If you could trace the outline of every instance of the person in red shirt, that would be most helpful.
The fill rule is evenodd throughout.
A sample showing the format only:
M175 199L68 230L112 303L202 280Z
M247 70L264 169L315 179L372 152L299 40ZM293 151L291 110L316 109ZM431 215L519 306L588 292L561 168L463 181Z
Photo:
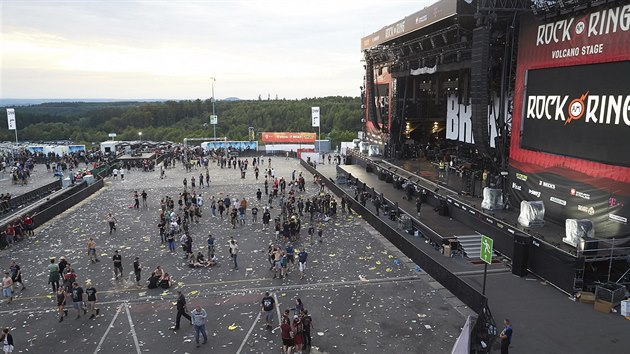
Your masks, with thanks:
M34 234L34 230L33 232L34 227L33 224L33 220L29 214L26 214L23 220L25 227L27 235L28 236L33 236Z
M286 354L290 354L293 347L292 328L290 321L282 321L280 328L281 328L281 334L283 345L283 353Z
M14 243L15 239L15 230L12 224L8 224L5 230L6 237L6 241L9 247Z

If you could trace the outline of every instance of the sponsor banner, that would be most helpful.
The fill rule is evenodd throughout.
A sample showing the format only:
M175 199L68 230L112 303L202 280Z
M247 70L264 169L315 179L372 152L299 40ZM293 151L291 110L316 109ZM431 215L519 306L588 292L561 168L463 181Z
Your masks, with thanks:
M565 206L567 205L567 202L564 200L554 197L549 197L550 201L560 205Z
M517 202L511 205L517 205L522 201L543 201L545 206L545 219L561 225L565 224L566 219L588 219L593 221L597 238L618 238L630 236L630 225L626 224L630 213L630 196L626 195L614 194L608 191L583 182L576 179L570 180L559 174L544 171L540 172L522 171L511 167L509 172L510 194ZM528 179L521 178L526 175ZM597 180L592 178L592 182Z
M458 1L448 0L441 0L391 25L387 26L376 32L361 39L361 50L365 50L412 32L428 26L439 21L457 14L457 7Z
M570 194L573 196L575 196L583 199L590 200L590 194L579 191L574 188L571 188L570 190Z
M258 151L258 142L254 141L214 141L210 142L205 142L200 145L206 150L213 150L224 149L242 151Z
M288 132L262 132L262 141L269 143L309 143L311 144L315 142L316 138L316 133L310 133L300 132L296 133Z
M7 113L8 129L11 130L16 130L16 123L15 112L14 108L8 108L6 109Z
M527 90L525 94L522 125L521 147L528 149L612 164L630 165L630 139L626 138L630 135L630 86L627 81L630 76L630 61L617 62L534 70L527 72Z
M311 108L312 112L312 127L320 127L320 108L318 107L313 107Z

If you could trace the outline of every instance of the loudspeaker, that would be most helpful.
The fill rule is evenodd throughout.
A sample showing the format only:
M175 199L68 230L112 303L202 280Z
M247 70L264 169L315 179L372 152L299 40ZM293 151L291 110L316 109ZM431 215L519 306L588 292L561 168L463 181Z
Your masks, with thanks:
M516 242L516 239L514 243L512 262L512 274L522 277L526 276L528 272L527 268L529 253L529 244L524 242Z
M376 89L374 81L374 63L372 58L368 55L366 55L366 92L368 120L371 121L375 129L379 129L378 118L376 114L376 104L375 100L376 98L375 93Z
M352 165L352 157L350 156L346 156L345 159L345 165Z
M489 69L490 26L483 26L473 29L473 39L471 63L471 91L472 127L475 144L483 154L489 154L489 124L488 119L489 85L488 86L489 77L488 73Z

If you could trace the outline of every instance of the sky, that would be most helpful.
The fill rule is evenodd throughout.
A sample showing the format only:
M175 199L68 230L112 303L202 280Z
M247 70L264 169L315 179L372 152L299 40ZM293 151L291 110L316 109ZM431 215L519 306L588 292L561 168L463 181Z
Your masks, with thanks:
M93 1L89 0L48 1L44 0L1 0L0 5L0 98L50 98L177 99L206 99L212 96L212 78L216 98L237 97L243 99L257 99L259 95L291 99L309 97L338 96L359 96L364 73L360 39L429 5L436 1L384 0L320 0L302 1L258 0L238 1L190 0L178 1L146 0L142 1L122 0Z

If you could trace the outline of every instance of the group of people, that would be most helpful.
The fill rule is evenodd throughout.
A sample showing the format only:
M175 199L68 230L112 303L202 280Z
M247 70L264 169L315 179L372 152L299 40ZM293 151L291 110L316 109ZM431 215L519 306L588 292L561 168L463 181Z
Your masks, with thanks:
M10 248L15 242L23 240L25 237L34 235L34 221L30 215L31 214L26 214L22 217L18 216L13 221L8 223L0 236L3 236L0 239L0 246L5 245Z
M301 353L303 349L311 348L312 343L311 330L314 330L313 319L309 314L300 298L295 298L295 307L290 309L285 309L280 319L280 329L282 341L283 354ZM264 316L267 330L273 330L274 312L278 304L268 291L261 300L261 307L260 311ZM291 322L290 312L293 311L293 322Z

